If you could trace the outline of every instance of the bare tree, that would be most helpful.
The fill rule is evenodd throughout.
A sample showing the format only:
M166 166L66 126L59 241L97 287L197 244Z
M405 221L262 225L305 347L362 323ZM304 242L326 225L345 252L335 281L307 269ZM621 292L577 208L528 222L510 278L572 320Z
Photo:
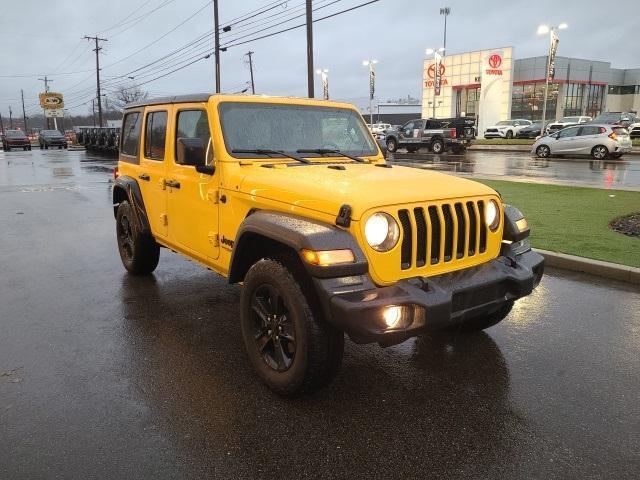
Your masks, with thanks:
M122 110L126 104L148 98L148 92L144 91L137 85L130 86L120 86L110 97L111 101L111 105L119 110Z

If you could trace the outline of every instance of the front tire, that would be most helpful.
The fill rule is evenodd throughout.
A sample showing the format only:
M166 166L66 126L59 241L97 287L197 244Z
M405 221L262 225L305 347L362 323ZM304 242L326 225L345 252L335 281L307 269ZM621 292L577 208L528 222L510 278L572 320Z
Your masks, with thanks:
M467 320L462 323L459 330L466 332L474 332L486 329L495 325L504 319L509 314L513 307L514 301L505 301L498 309L490 313Z
M536 148L536 155L540 158L547 158L550 156L551 150L550 152L550 147L546 145L541 145Z
M391 138L389 139L388 139L386 143L388 151L393 153L396 152L398 147L397 142L395 139Z
M431 145L431 149L434 154L440 154L444 152L445 146L444 142L440 139L437 139L433 141Z
M592 149L591 153L592 157L597 160L602 160L606 159L609 155L609 151L606 146L602 145L597 145Z
M160 248L151 235L145 234L139 232L135 221L133 209L128 201L123 201L118 207L116 217L116 228L118 247L121 259L124 266L128 272L134 275L149 275L154 271L158 264L159 260Z
M286 397L315 390L331 381L341 365L344 345L344 334L323 320L313 292L305 281L304 273L298 273L295 277L293 272L300 270L293 259L285 261L264 258L251 267L244 280L241 296L241 326L247 354L252 365L263 381L275 392Z
M513 131L509 130L510 131L507 131L506 135L506 139L513 139Z

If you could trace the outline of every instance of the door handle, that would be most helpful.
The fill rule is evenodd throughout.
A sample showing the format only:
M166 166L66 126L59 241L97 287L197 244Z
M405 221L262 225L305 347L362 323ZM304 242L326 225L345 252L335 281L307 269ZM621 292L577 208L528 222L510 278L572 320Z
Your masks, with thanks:
M180 189L180 184L178 181L169 179L171 180L165 180L165 185L172 188L179 189Z
M149 181L150 180L150 176L148 174L144 173L138 176L138 178L145 181Z

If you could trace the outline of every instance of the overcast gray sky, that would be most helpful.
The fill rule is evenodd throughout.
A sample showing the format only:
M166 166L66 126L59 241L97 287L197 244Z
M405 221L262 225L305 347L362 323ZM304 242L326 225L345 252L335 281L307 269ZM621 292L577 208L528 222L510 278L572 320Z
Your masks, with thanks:
M381 0L376 3L314 24L315 66L330 69L330 97L357 101L368 94L367 70L361 64L364 58L377 58L377 87L380 100L420 94L422 60L425 48L442 46L443 24L438 8L445 6L452 7L448 21L447 52L452 53L503 46L514 46L516 59L545 54L548 39L535 34L538 24L567 22L570 28L561 32L559 55L608 61L616 68L640 68L640 55L636 49L640 19L640 3L636 0L617 3L613 9L600 0L567 1L547 0L524 1L462 0ZM3 1L0 5L0 39L3 46L0 63L0 111L5 117L11 104L15 116L21 116L20 89L24 89L28 112L37 112L37 94L44 86L38 79L46 74L52 79L51 90L65 93L67 106L75 113L87 113L95 93L95 59L91 43L80 39L84 35L99 35L107 39L101 56L102 76L107 94L123 82L145 82L181 66L191 57L197 59L211 46L210 36L176 56L137 70L208 32L213 26L213 9L209 0L98 0L87 1L53 0L45 2L37 0ZM231 48L222 54L222 91L240 91L250 78L243 54L254 50L256 93L306 96L306 52L304 27L278 35ZM278 21L292 20L274 29L286 28L303 22L304 0L277 2L265 0L220 0L221 24L268 4L275 8L234 25L231 32L223 34L222 44L247 34L241 41L274 31L254 32ZM213 56L141 87L156 95L209 91L214 89ZM358 5L368 0L314 0L316 18ZM134 54L166 33L164 38Z

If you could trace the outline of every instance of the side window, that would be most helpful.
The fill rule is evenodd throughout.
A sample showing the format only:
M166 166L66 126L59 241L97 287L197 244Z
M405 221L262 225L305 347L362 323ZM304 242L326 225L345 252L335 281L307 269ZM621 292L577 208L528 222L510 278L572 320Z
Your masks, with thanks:
M141 117L140 112L133 112L125 115L123 122L122 133L122 139L121 152L126 155L137 156L138 154L138 149L141 126Z
M180 139L201 139L203 147L207 153L207 164L210 164L213 154L213 148L209 145L211 137L206 111L202 110L183 110L178 112L176 126L176 154L175 152L176 163L178 157L177 152L178 144Z
M579 127L569 127L559 132L559 138L564 138L577 136L578 134Z
M147 114L145 133L145 143L144 154L145 158L157 160L163 160L165 156L166 130L167 128L167 111L159 111L157 112L152 112Z
M580 136L596 135L599 134L599 127L595 126L583 126L585 127L581 127L580 134Z

